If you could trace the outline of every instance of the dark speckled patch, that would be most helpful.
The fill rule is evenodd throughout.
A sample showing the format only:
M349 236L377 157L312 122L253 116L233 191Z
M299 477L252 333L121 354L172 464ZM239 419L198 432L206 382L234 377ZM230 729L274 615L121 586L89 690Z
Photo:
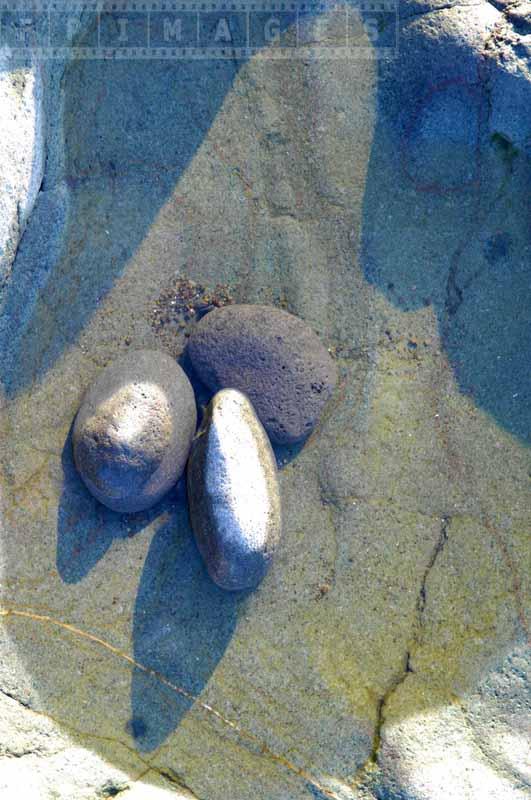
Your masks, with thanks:
M485 245L485 255L490 264L494 264L504 258L509 256L511 248L511 238L509 234L505 232L497 232L488 239Z

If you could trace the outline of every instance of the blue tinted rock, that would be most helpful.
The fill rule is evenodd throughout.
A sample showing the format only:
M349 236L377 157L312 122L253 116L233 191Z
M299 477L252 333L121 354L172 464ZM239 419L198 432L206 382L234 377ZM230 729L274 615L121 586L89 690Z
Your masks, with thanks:
M77 414L73 431L73 447L76 466L89 491L101 502L115 511L132 512L143 510L153 505L174 485L184 470L196 424L196 406L192 387L181 367L169 356L161 352L142 350L131 352L104 369L87 393Z
M211 401L200 429L193 443L187 474L191 522L199 549L212 579L224 589L235 590L255 588L264 576L281 534L281 506L275 458L267 436L248 398L236 390L227 389L217 393Z

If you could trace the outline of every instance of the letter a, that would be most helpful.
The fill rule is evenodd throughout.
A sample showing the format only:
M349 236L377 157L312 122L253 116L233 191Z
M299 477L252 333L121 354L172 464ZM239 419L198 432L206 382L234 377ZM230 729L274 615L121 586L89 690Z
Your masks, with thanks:
M224 18L220 18L218 22L214 39L216 42L220 41L231 42L232 38L227 20Z

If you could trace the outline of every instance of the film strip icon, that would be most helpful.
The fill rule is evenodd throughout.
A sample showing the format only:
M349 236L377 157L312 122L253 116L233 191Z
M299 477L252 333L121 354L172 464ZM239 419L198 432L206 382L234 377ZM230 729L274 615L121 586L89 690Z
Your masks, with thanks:
M398 0L348 0L344 2L311 2L300 0L274 1L238 0L234 2L190 0L142 2L138 0L91 2L0 0L0 54L13 59L138 59L273 58L367 58L396 57L398 50Z

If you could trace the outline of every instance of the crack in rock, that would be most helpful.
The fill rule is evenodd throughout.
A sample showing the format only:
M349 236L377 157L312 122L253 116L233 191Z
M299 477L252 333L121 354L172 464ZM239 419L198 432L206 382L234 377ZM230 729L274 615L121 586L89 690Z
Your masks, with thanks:
M27 749L18 751L9 749L0 749L0 758L21 759L27 756L34 756L38 758L42 758L42 751L38 748L33 749Z
M173 769L169 767L164 768L152 767L152 770L168 781L171 784L181 790L187 791L194 800L202 800L190 787L186 782L183 777Z
M393 695L406 679L408 674L414 672L411 665L412 652L418 643L419 633L423 625L423 618L427 600L426 589L427 580L444 548L448 540L448 529L450 521L450 517L442 517L441 522L441 527L439 536L423 574L416 604L416 618L411 642L408 647L404 656L402 667L378 702L376 713L376 721L371 754L368 760L368 765L377 765L381 744L386 715L386 708Z
M419 627L422 627L422 620L426 604L426 586L427 580L439 556L443 550L448 539L448 530L450 519L449 517L443 517L441 521L441 528L439 537L425 570L423 576L419 593L417 600L417 610Z
M1 687L0 688L0 693L6 697L14 701L26 709L30 709L29 701L23 699L17 695Z

